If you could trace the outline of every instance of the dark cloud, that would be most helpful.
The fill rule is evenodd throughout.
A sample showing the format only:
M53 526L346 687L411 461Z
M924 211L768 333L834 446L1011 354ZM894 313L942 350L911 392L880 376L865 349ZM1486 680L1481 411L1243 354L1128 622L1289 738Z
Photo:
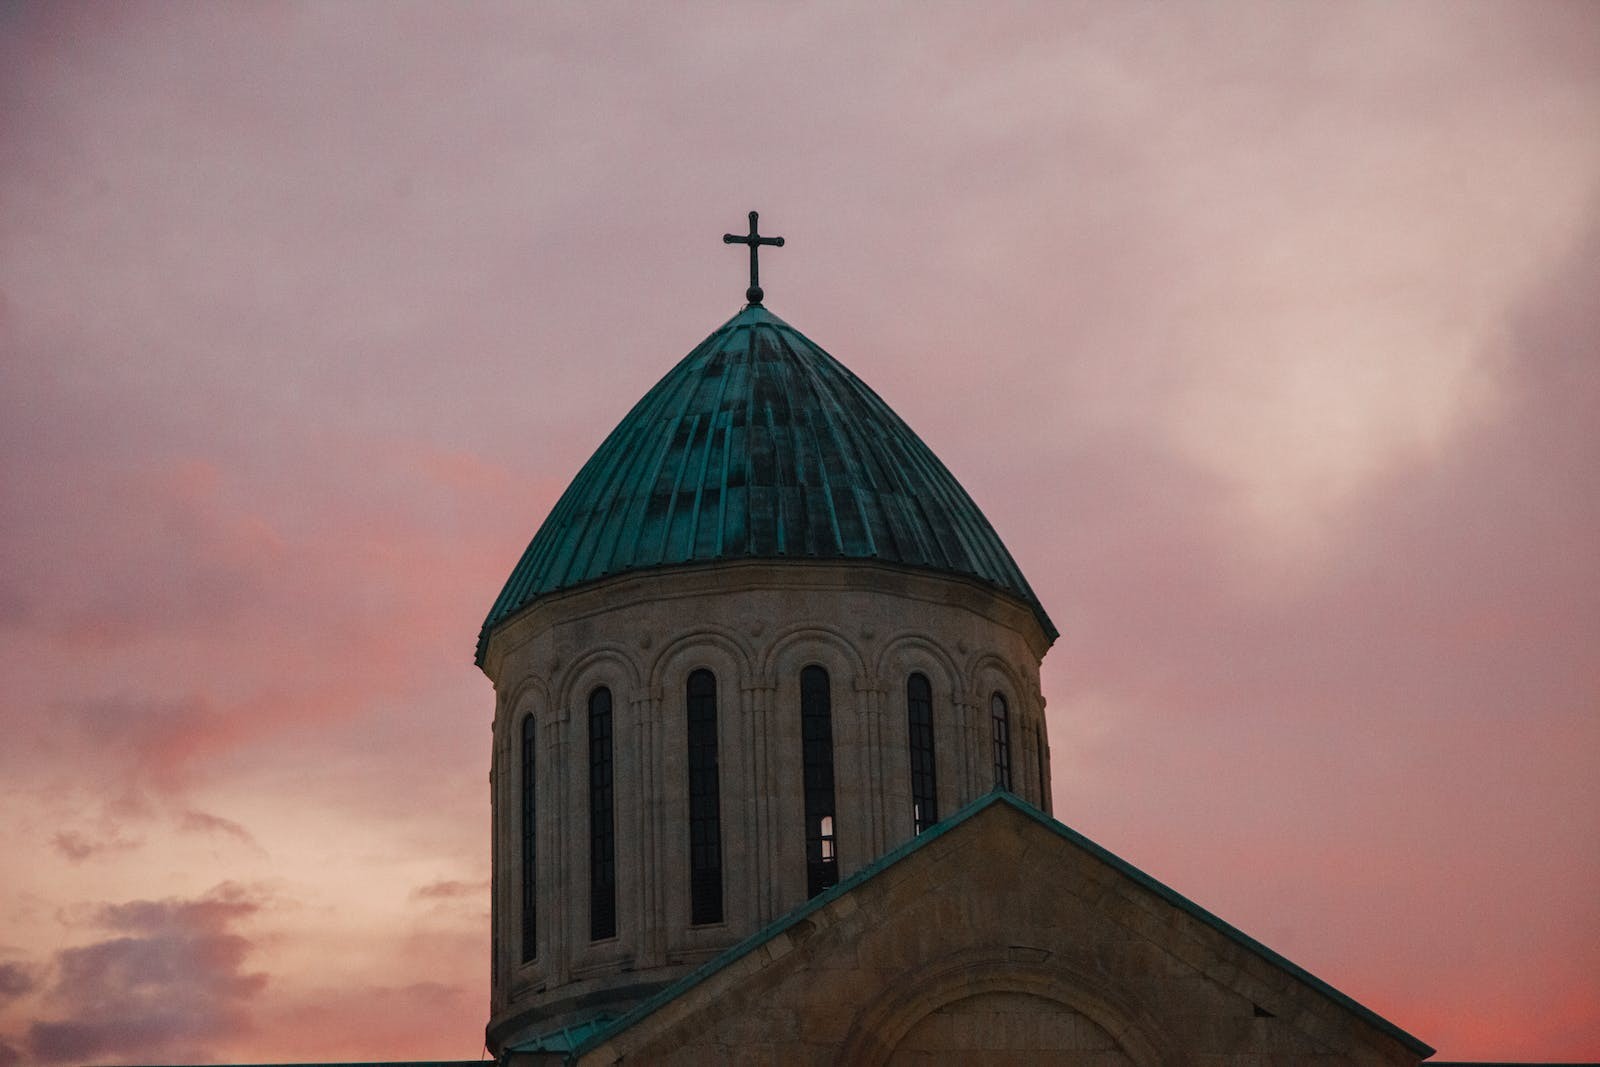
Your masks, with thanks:
M23 996L37 988L39 982L35 968L19 963L0 963L0 1003Z
M45 1001L52 1016L30 1024L26 1043L32 1056L43 1063L120 1059L171 1062L208 1057L211 1046L251 1027L247 1004L265 988L267 975L244 969L254 944L232 928L259 910L262 899L241 887L224 883L199 899L140 900L100 906L94 923L118 936L57 952L54 963L55 977Z

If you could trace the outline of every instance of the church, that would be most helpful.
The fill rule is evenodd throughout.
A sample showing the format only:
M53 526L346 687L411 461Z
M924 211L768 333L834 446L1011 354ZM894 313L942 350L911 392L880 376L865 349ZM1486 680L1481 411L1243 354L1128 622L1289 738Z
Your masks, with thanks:
M765 307L756 256L784 239L759 235L754 211L747 232L723 237L750 250L746 305L683 358L628 413L573 479L513 570L480 631L476 661L494 684L491 1053L506 1064L726 1063L1214 1065L1422 1063L1434 1049L1052 817L1049 741L1038 667L1059 633L1003 543L966 491L904 421L842 363Z

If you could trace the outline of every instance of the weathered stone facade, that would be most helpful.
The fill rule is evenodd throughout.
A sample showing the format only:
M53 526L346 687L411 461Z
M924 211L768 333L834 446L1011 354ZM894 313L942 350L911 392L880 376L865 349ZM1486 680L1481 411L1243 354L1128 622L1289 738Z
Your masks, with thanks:
M725 958L575 1050L578 1063L1035 1064L1242 1067L1273 1065L1416 1065L1432 1050L1091 843L1001 794L993 794L941 828Z
M830 677L840 873L844 877L913 837L906 698L907 677L918 671L932 683L939 812L948 813L995 787L989 702L998 692L1010 708L1012 790L1048 810L1049 761L1037 667L1049 642L1029 607L976 581L862 562L742 562L637 573L544 598L494 632L484 664L497 689L494 774L495 970L491 1047L527 1031L558 1028L605 1010L615 1014L803 903L806 897L798 678L803 667L819 664ZM725 915L720 924L690 924L685 680L701 667L717 677ZM617 936L591 942L588 921L588 770L584 719L587 695L604 685L615 698ZM535 722L539 935L535 957L522 960L518 740L529 716Z

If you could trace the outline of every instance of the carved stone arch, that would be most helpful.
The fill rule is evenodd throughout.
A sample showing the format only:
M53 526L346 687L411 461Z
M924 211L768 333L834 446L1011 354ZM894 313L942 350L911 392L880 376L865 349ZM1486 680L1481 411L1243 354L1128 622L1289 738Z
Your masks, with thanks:
M1007 713L1007 742L1008 788L1018 796L1045 809L1049 802L1041 795L1033 726L1039 719L1039 711L1032 700L1023 675L1012 663L992 652L981 652L970 659L968 676L972 689L971 701L980 751L975 753L979 791L998 785L992 770L999 755L991 720L993 697L998 693L1004 702Z
M524 721L532 717L537 727L541 721L548 721L551 704L547 687L542 678L528 677L521 680L508 691L502 708L503 718L495 733L495 745L491 762L492 802L500 821L509 820L515 807L521 772L518 760Z
M938 817L947 816L969 798L964 713L961 704L964 693L958 666L946 649L920 631L903 631L889 635L877 660L874 678L884 694L883 745L884 836L888 844L904 840L916 833L917 798L912 763L917 757L909 719L908 683L913 673L926 676L932 695L931 717L934 765L933 810Z
M1034 961L1014 958L1018 950L959 953L888 983L880 994L856 1014L836 1062L873 1067L887 1063L903 1039L918 1022L946 1005L986 993L1020 993L1051 1001L1080 1014L1106 1032L1138 1067L1153 1067L1184 1062L1181 1050L1171 1045L1156 1025L1103 988L1104 984L1056 960Z
M729 679L719 677L719 687L730 683L737 688L744 688L753 683L755 655L748 643L734 629L710 625L702 625L696 629L678 636L664 646L652 662L648 671L648 685L656 688L665 684L668 674L674 671L675 664L686 655L692 655L697 648L710 648L726 659L725 665L733 667L737 677ZM695 663L678 672L686 675L699 666L708 666L709 662Z
M760 785L772 814L769 835L774 897L786 907L805 899L808 889L805 740L802 722L802 677L807 667L818 666L827 675L833 806L828 823L835 873L846 873L865 865L882 850L874 828L874 794L878 790L876 738L866 725L873 697L861 687L867 678L866 665L857 646L840 627L803 622L779 629L765 652L760 671L761 684L768 688L770 713L761 724L768 768Z
M757 671L759 682L768 686L777 685L777 676L784 659L798 646L810 643L824 645L838 653L842 662L848 666L852 676L840 680L849 683L866 674L866 664L859 649L839 627L810 623L801 623L784 628L778 631L762 656ZM818 661L820 665L827 667L832 665Z
M987 707L990 694L997 687L983 682L985 672L991 671L1001 676L1006 682L1002 690L1012 708L1020 710L1025 709L1032 713L1032 694L1022 675L1013 664L995 653L984 651L971 656L963 672L969 686L972 702L981 707Z
M534 674L528 674L518 679L515 685L508 690L501 708L504 715L504 728L495 730L498 750L502 757L519 743L521 720L531 711L548 709L553 706L548 686L543 678Z
M935 683L936 693L941 689L953 699L963 692L962 674L956 662L943 647L920 633L902 632L889 636L874 664L874 676L878 684L892 693L904 687L906 675L915 669L930 675L930 681ZM897 657L914 665L904 670L896 670Z
M754 659L750 645L733 630L713 625L700 625L668 642L652 663L647 676L650 689L661 696L658 794L664 803L655 880L661 890L661 911L667 952L676 953L726 946L725 931L751 928L755 920L755 870L747 858L755 854L755 792L749 783L756 750L751 738L755 717L749 713ZM694 923L690 869L690 786L686 682L699 668L709 670L716 682L717 763L719 828L722 851L723 919L716 923Z
M520 677L508 691L502 706L514 719L520 716L525 702L531 694L543 700L548 707L550 700L550 691L545 679L537 674L529 673Z
M641 671L638 663L623 644L611 643L592 648L576 659L563 673L560 688L559 703L577 710L579 705L575 702L586 699L589 691L599 684L607 684L615 690L614 696L624 702L641 688Z

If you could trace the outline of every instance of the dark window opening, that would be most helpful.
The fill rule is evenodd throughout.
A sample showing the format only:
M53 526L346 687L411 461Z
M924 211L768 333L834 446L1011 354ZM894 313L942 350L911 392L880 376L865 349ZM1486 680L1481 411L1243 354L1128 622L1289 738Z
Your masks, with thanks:
M720 846L720 813L716 692L716 679L709 670L693 671L687 681L687 725L689 780L691 924L697 925L721 922L723 917L722 862Z
M938 821L931 685L925 676L919 673L910 676L907 685L909 744L914 830L919 834Z
M1002 694L995 692L991 700L994 783L996 788L1008 790L1012 789L1009 725L1009 713L1007 703Z
M807 666L800 675L807 872L807 897L814 897L838 882L835 825L835 796L830 683L828 673L819 666Z
M589 760L590 870L590 940L610 938L616 935L616 887L612 697L608 688L598 688L590 695L588 714Z
M1039 805L1040 810L1049 810L1049 784L1047 768L1047 751L1044 730L1042 724L1035 724L1035 743L1038 773Z
M521 852L520 857L521 931L522 935L521 954L523 962L533 961L537 952L535 821L535 753L533 716L523 718L520 757L520 782Z

